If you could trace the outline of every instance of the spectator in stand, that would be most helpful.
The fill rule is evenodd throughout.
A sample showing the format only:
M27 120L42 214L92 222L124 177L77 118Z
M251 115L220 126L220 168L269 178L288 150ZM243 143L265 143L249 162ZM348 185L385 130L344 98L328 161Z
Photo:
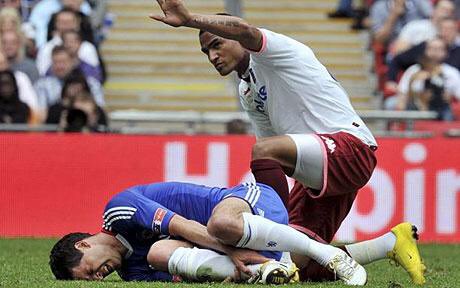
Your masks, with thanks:
M379 0L372 5L370 12L370 16L372 23L373 40L386 46L388 46L397 37L403 27L408 23L414 20L429 18L432 13L432 5L430 0Z
M24 103L20 101L19 96L19 92L18 85L16 81L15 77L12 71L8 70L3 70L5 71L0 71L0 123L10 124L13 123L27 123L30 115L30 110L28 106Z
M64 6L67 0L41 0L33 9L30 16L29 20L31 24L33 24L36 29L36 44L39 48L44 45L47 41L48 26L50 21L53 14L61 10ZM91 15L91 7L85 0L81 5L79 10L86 15Z
M441 23L443 19L454 17L455 8L454 3L450 0L440 0L435 5L434 10L430 19L425 19L415 20L410 22L404 26L394 43L392 51L393 55L396 55L405 51L410 48L423 42L435 38L439 33Z
M0 10L0 34L4 33L7 31L15 31L25 36L26 54L29 56L34 56L36 53L36 48L34 39L35 35L35 30L31 24L26 22L22 24L20 15L17 9L11 7L7 7Z
M62 37L63 33L69 31L79 31L79 21L77 16L73 10L66 8L57 13L56 18L56 28L53 39L46 43L39 51L37 58L37 65L40 75L45 75L51 66L51 55L53 48L63 44ZM79 58L88 64L96 67L100 65L98 53L94 45L87 41L83 41L78 52Z
M456 6L455 17L456 19L460 19L460 0L454 0L455 8Z
M89 108L85 110L90 123L89 127L92 127L92 130L96 129L99 125L107 126L107 118L103 109L96 104L91 93L91 90L83 74L77 69L71 72L65 80L63 86L60 101L49 108L46 124L56 124L64 122L67 116L68 110L72 109L74 103L75 105L76 97L83 94L89 96L92 100L79 99L87 104L82 106ZM94 112L92 108L90 108L94 106Z
M242 135L247 134L247 123L240 119L233 119L226 123L226 133L230 135Z
M337 9L335 11L328 14L328 17L333 18L351 18L354 16L353 5L352 0L339 0Z
M396 91L398 77L400 72L417 63L421 58L423 56L426 49L427 42L423 42L400 54L393 58L390 63L387 75L388 82L385 85L386 94L393 95L392 91ZM440 25L439 36L447 46L447 56L444 61L446 63L460 70L460 44L458 40L458 28L457 21L451 18L447 18L442 20Z
M424 55L419 63L412 66L404 73L398 87L398 110L405 110L434 111L438 114L438 120L450 121L454 120L450 105L453 97L460 100L460 74L457 69L443 62L447 54L446 44L441 39L437 38L427 42Z
M12 71L14 75L18 88L18 94L20 101L26 103L29 108L32 109L33 114L31 115L35 118L30 119L34 122L41 120L43 114L38 104L38 100L37 95L31 82L27 75L20 71ZM10 71L12 70L6 56L4 52L0 48L0 71Z
M82 36L83 40L92 43L94 46L96 43L94 36L94 31L92 27L90 17L81 12L79 8L83 2L83 0L62 0L63 6L61 11L65 9L72 10L75 14L78 20L79 26L79 30ZM56 17L59 12L55 12L57 13L53 14L48 25L47 36L47 41L50 41L54 36L54 32L56 29Z
M16 30L11 30L0 34L1 40L1 46L6 56L9 63L10 67L13 71L20 71L26 74L33 83L38 79L39 75L34 60L26 57L24 39L20 33Z
M72 31L67 31L62 34L63 45L67 50L73 59L76 64L80 69L86 77L92 77L96 79L102 83L103 80L102 75L102 71L101 66L94 66L85 62L84 56L81 58L79 54L80 48L82 44L82 39L80 33L74 30L70 30ZM50 72L49 70L47 74Z
M100 124L101 115L98 108L99 108L90 94L85 93L81 93L76 95L74 99L71 102L70 107L63 112L63 116L59 125L63 131L68 132L82 132L86 133L93 132L106 132L106 126Z
M61 100L61 93L64 81L71 71L75 69L75 63L67 50L62 46L56 46L52 52L52 74L41 78L36 82L35 86L39 99L39 105L46 110L51 106ZM102 107L104 106L104 97L102 87L96 79L90 77L85 80L87 80L91 93L94 97L97 104Z
M104 31L103 31L106 25L105 21L106 22L109 16L108 17L107 10L108 0L89 0L88 2L92 8L91 19L90 17L92 27L94 32L95 32L95 40L98 45L104 38Z
M21 31L21 19L17 11L13 8L4 8L0 10L0 33L13 30Z
M28 9L27 9L31 4L27 2L31 2L35 0L22 1L20 0L1 0L0 3L0 10L4 8L13 8L18 11L21 17L22 21L24 21L24 22L28 20Z

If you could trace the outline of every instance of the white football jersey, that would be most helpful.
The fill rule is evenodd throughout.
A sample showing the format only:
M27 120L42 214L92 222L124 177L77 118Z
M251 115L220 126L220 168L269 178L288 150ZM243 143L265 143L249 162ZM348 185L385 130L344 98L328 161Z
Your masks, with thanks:
M313 134L344 132L350 133L369 145L377 145L375 139L370 131L354 110L346 93L341 86L318 60L310 48L303 44L289 37L264 29L260 29L263 34L263 46L260 52L250 52L251 59L249 67L243 78L250 79L249 83L242 79L239 88L241 102L244 110L248 113L255 127L256 137L264 137L289 134Z

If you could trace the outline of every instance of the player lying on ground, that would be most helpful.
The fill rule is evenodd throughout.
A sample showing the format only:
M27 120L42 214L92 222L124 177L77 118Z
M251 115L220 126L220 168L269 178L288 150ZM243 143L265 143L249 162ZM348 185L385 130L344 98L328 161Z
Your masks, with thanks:
M289 211L291 225L316 240L330 243L351 208L358 191L369 181L376 164L375 152L377 145L375 138L354 110L344 89L319 61L309 47L284 35L257 28L237 17L222 15L206 15L190 13L182 0L157 0L163 14L150 16L154 19L175 27L184 26L198 29L201 49L220 75L225 76L235 71L240 79L240 99L242 106L252 120L258 141L253 148L251 168L257 182L266 184L274 188L279 194ZM424 284L424 265L410 257L402 255L398 261L403 263L415 283ZM300 272L302 279L317 280L321 267L313 262ZM297 181L289 195L284 173ZM394 238L388 246L394 246Z
M105 249L84 250L91 241L78 241L74 246L84 252L81 259L71 261L71 265L62 264L69 261L65 256L66 250L60 256L56 256L57 249L53 250L51 261L52 270L58 279L101 279L114 270L118 270L121 277L126 280L155 280L164 278L163 273L150 269L147 262L156 256L148 252L153 242L145 244L141 241L146 235L154 239L166 235L182 238L201 247L215 250L228 255L239 270L251 274L245 264L265 262L269 259L281 260L282 250L310 257L335 273L349 285L365 285L367 278L366 271L343 251L335 247L317 242L288 226L288 214L276 192L270 186L250 184L239 185L229 189L223 188L213 188L197 185L173 182L133 187L117 195L107 204L104 216L103 232L88 239L105 242L107 240L111 245L99 246ZM259 251L264 257L255 252L237 248L245 248ZM121 261L123 254L125 259Z
M225 266L224 272L210 269L220 263L233 261L237 268L249 275L259 270L261 274L260 265L247 268L245 264L266 262L269 258L289 262L289 256L281 260L282 253L276 251L289 251L299 255L309 256L350 285L364 285L367 279L365 270L342 250L334 247L313 241L305 235L287 226L287 212L277 194L271 187L261 184L242 184L229 189L170 182L132 187L113 197L105 207L103 231L93 236L86 234L72 234L61 239L52 250L50 258L50 266L57 279L76 279L99 280L116 270L122 279L139 281L172 280L172 275L159 271L166 271L194 280L211 279L218 280L233 275L233 267ZM154 243L168 235L182 238L203 247L213 249L227 254L231 259L223 260L211 252L203 250L176 249L183 246L182 241ZM262 268L276 269L286 282L292 280L296 270L294 265L280 266L266 265ZM373 251L372 258L389 252L393 247L383 251ZM250 250L240 249L234 247L258 250L264 257ZM199 262L211 259L210 262Z

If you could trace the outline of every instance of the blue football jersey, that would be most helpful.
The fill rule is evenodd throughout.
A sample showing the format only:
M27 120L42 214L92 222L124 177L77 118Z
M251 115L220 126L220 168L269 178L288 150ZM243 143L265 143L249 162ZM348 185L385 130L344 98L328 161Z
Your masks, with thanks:
M125 281L165 281L172 280L172 276L166 273L153 270L148 264L146 257L151 245L157 241L169 236L169 222L176 213L183 217L206 225L215 206L226 197L235 196L246 200L252 208L254 213L287 225L287 213L278 196L271 187L261 184L244 184L229 188L210 187L186 183L173 182L134 186L114 196L106 205L103 217L103 231L110 233L118 238L129 250L119 274ZM277 253L274 257L272 252L268 252L267 256L273 258L279 258ZM268 197L259 197L265 192ZM273 209L273 206L281 206L281 208Z

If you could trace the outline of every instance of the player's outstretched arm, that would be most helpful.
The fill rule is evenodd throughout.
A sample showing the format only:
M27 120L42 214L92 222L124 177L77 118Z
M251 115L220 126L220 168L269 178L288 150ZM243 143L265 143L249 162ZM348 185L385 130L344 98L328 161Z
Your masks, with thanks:
M149 17L174 27L178 27L183 26L203 30L227 39L237 40L244 48L254 51L260 51L262 47L263 37L262 32L255 27L249 24L242 19L234 16L218 15L203 15L190 13L184 4L182 0L157 0L158 3L163 12L163 15L157 15L153 14Z

